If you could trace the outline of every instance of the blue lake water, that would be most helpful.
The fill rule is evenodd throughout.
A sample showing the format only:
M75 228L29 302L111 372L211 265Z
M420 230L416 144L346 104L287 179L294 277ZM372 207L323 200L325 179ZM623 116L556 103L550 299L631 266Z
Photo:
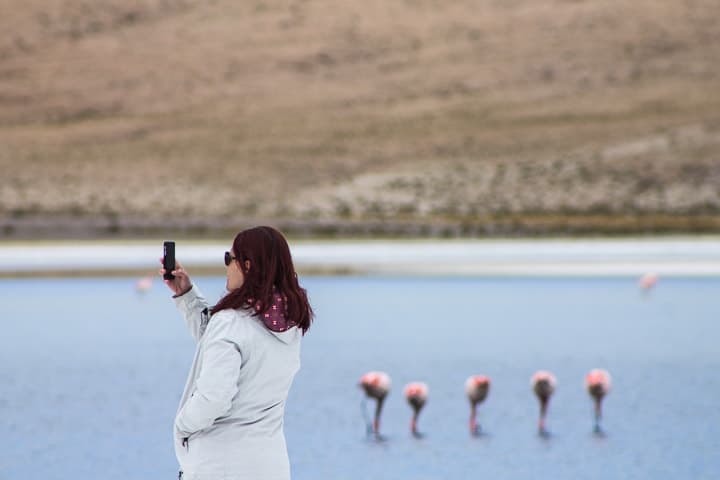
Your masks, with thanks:
M301 371L296 378L287 407L285 428L294 479L568 479L720 479L720 278L664 278L650 294L639 293L634 278L570 278L310 277L303 279L317 313L316 322L304 340ZM0 339L0 480L52 479L95 480L176 478L177 469L172 448L172 421L193 354L193 343L162 284L143 296L134 292L134 279L95 279L0 280ZM384 370L392 377L393 389L387 400L381 428L387 439L380 442L366 437L357 379L368 370ZM592 405L582 385L585 373L596 366L610 370L614 385L604 404L604 438L592 435ZM466 377L484 373L492 378L491 392L478 414L486 435L472 439L467 432L468 405L462 388ZM552 370L559 381L548 415L549 439L536 435L537 404L528 381L537 369ZM418 424L425 438L415 439L408 432L410 411L401 394L404 384L416 380L428 383L431 395ZM209 299L217 299L223 292L223 278L195 278Z

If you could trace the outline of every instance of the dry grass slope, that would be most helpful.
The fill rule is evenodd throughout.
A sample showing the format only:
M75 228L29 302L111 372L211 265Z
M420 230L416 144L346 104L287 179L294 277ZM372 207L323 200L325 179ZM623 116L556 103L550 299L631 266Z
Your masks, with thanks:
M27 235L61 227L92 233L194 228L214 230L254 221L271 221L297 231L360 233L366 231L445 234L678 231L720 231L720 13L715 0L635 1L548 0L366 1L275 0L194 2L180 0L6 0L0 12L0 236Z

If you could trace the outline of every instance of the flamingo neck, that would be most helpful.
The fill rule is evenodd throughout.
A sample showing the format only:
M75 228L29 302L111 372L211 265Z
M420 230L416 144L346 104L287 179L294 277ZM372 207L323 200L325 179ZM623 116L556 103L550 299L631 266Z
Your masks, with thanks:
M538 429L539 433L544 434L546 433L545 423L546 413L547 415L548 399L546 398L540 398L540 414L538 422Z
M595 398L594 405L595 420L595 424L594 428L595 432L599 432L600 430L600 423L602 415L602 399L600 398Z
M475 402L471 402L471 410L469 422L469 426L470 432L472 435L476 435L478 432L478 427L476 417L476 409L477 405Z
M373 429L375 434L379 434L380 421L380 417L384 401L384 397L382 397L378 399L373 423Z

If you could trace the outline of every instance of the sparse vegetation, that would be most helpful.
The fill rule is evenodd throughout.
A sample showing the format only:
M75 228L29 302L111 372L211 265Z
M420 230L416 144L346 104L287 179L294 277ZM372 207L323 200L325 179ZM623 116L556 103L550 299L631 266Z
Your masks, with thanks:
M318 0L194 3L182 0L11 0L0 19L0 232L1 236L46 235L58 223L63 234L105 235L172 229L205 234L255 221L273 222L297 233L333 235L395 234L424 235L600 234L720 231L720 40L720 11L713 0L608 2L550 0L502 2L334 2L332 8Z

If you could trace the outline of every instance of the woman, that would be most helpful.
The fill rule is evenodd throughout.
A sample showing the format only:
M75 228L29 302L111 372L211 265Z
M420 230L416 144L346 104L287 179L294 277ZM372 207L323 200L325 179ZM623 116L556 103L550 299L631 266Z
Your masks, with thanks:
M300 341L312 322L313 314L304 289L299 286L287 242L277 230L269 227L258 227L242 231L235 237L231 251L224 254L227 268L227 292L214 307L210 307L181 265L176 262L175 279L164 281L174 293L176 303L197 343L195 355L175 421L175 452L181 467L180 476L183 480L225 479L284 480L291 478L283 428L284 407L293 378L299 368Z

